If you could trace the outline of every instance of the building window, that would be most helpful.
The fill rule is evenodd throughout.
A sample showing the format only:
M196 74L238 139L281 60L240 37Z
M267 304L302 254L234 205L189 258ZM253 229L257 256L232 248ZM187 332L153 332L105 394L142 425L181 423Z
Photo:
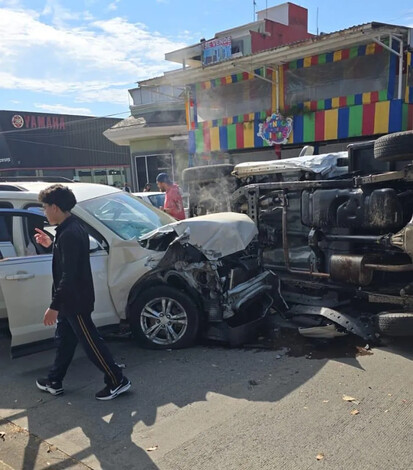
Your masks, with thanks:
M285 103L290 106L309 101L317 101L337 97L341 97L368 92L387 90L389 79L389 52L384 51L380 54L366 55L344 60L295 69L285 70L284 80L285 92Z
M207 121L257 112L271 108L271 84L263 80L257 78L252 80L247 80L203 90L197 91L197 118L198 122Z

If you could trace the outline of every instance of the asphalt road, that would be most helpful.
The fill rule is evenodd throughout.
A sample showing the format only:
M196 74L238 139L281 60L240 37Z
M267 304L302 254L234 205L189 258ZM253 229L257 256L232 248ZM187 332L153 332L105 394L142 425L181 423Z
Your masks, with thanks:
M44 375L52 359L53 350L14 360L8 359L9 340L0 338L0 469L93 469L186 470L325 469L400 470L413 468L413 341L396 341L372 350L370 354L347 339L322 347L292 338L274 342L272 349L249 348L233 349L205 345L186 350L156 352L139 349L131 342L111 342L110 346L117 360L126 364L126 373L133 383L132 391L110 402L97 402L93 395L102 385L102 378L79 350L67 376L64 396L55 397L37 390L34 383L36 377ZM292 347L290 352L280 346Z

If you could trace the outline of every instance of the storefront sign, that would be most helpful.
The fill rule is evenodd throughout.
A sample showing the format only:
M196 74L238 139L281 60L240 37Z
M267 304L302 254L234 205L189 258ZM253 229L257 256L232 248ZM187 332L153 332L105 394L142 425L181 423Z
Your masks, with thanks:
M259 124L259 131L257 135L270 145L287 144L289 136L292 130L292 118L285 118L280 114L275 113L265 119L264 123Z
M202 61L203 65L208 65L216 63L222 61L231 57L232 53L231 49L232 45L231 41L231 37L224 37L202 42Z
M57 130L65 130L65 120L64 116L26 115L22 115L16 114L11 117L11 122L14 128L19 129L25 128L26 129L32 129L43 128Z

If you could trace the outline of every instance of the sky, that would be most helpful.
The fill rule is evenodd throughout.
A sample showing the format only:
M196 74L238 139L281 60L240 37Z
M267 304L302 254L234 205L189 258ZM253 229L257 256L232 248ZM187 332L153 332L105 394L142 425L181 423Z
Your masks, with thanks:
M165 71L179 68L178 64L165 61L164 54L199 42L200 38L210 39L218 32L254 21L254 0L0 0L0 110L12 110L36 112L125 117L129 115L130 100L128 90L137 86L137 81L161 75ZM413 27L413 1L399 0L392 2L384 0L298 0L295 2L309 10L309 31L326 33L373 21L383 22ZM257 11L282 3L276 0L255 0Z

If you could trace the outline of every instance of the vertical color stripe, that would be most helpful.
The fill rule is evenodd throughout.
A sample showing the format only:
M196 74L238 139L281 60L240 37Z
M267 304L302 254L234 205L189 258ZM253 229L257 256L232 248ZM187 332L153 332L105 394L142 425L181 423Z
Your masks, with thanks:
M339 61L341 61L342 57L342 52L340 49L339 51L335 51L333 56L333 60L334 62Z
M371 103L371 94L370 92L366 92L362 94L362 104L367 104Z
M333 140L337 139L338 123L338 111L337 109L333 109L331 110L327 110L325 113L325 140Z
M245 122L247 123L243 123L244 137L244 148L253 148L254 146L254 127L253 122Z
M312 61L311 59L313 58L309 57L305 57L304 60L304 67L309 67L312 65Z
M349 131L349 108L340 108L338 111L338 138L340 139L344 139L348 137Z
M317 111L315 114L315 141L320 141L324 140L324 136L325 118L325 112L323 111Z
M214 127L210 128L210 137L211 147L211 151L218 151L220 148L219 132L219 128L217 127Z
M296 115L293 121L294 137L294 142L303 142L303 116L301 115Z
M406 131L407 130L408 114L408 105L404 103L402 105L402 131Z
M244 148L244 134L243 125L242 123L238 123L237 125L236 123L236 148L240 149Z
M227 127L221 126L219 128L219 141L220 149L224 150L228 150L228 144L227 131Z
M399 132L402 128L402 100L394 100L390 102L389 124L389 128L388 133L394 132Z
M374 122L375 108L375 104L373 103L371 104L367 104L363 105L362 131L362 135L372 135L374 132Z
M378 92L379 97L379 101L387 101L388 99L388 91L386 90L382 90Z
M343 49L342 52L342 60L344 60L348 59L350 54L350 50L348 49Z
M260 120L257 115L257 117L254 121L254 127L253 131L254 139L254 147L258 148L263 147L263 139L257 135L259 131L259 128Z
M349 109L349 137L358 137L362 135L362 122L363 110L363 106L359 105L360 106L351 106Z
M195 135L195 131L189 131L188 134L188 153L192 154L196 153L196 144Z
M413 105L408 104L408 113L407 126L407 130L413 130Z
M234 124L232 124L227 127L227 134L228 150L233 150L237 148L236 131L236 125Z
M311 142L315 141L315 113L310 113L312 114L307 114L303 116L303 141L306 142Z
M362 98L362 94L356 94L354 95L355 105L362 105L363 103Z
M195 133L196 151L198 153L202 153L204 150L204 146L203 131L202 129L198 129L193 133Z
M379 100L379 95L377 91L375 91L370 93L370 98L371 102L378 102Z
M311 64L312 66L317 65L318 65L319 61L319 57L317 56L312 56L311 59Z
M209 152L211 151L211 147L210 134L209 129L205 128L203 129L204 147L204 152Z
M389 121L390 103L388 100L383 102L377 102L375 106L374 127L374 134L387 134L389 127Z
M332 108L338 108L340 105L340 98L338 97L336 98L332 98L331 102L332 104Z

